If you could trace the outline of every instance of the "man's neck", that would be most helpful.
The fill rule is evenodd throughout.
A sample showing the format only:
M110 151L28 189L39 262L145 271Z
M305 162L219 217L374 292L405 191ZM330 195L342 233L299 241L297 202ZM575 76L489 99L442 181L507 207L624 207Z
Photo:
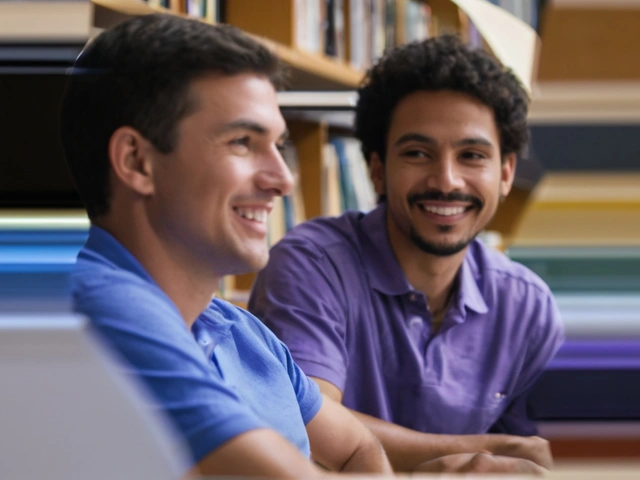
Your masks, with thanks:
M94 223L106 230L118 240L140 263L151 277L175 304L188 328L192 326L196 319L206 308L218 287L220 279L202 265L198 265L163 243L152 231L151 226L146 222L146 218L126 221L119 215L117 221L108 216ZM135 228L122 228L126 225L135 225Z
M387 226L391 247L409 283L418 291L424 293L427 298L428 306L434 317L442 318L442 314L447 307L454 288L457 275L466 253L466 248L457 254L446 256L438 256L426 253L416 246L415 243L399 232L391 225L389 219Z

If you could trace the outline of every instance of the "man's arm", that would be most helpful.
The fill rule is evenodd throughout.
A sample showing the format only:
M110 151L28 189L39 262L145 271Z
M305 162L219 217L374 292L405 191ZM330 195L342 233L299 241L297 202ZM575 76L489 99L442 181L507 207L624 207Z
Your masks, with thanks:
M357 412L352 413L375 434L382 444L395 471L413 472L419 464L444 456L463 453L486 452L530 460L545 468L551 468L553 463L549 446L547 441L538 437L519 437L507 435L448 435L428 434L416 431ZM342 392L331 383L321 379L313 378L320 387L321 391L327 396L338 402L342 402Z
M314 460L330 470L342 472L392 473L392 468L378 439L346 408L325 395L322 407L316 415L307 425L307 432L309 436L312 456Z
M291 479L304 478L316 478L321 476L322 472L299 452L296 448L280 435L274 431L266 429L256 429L244 433L233 438L210 453L196 465L196 473L207 476L212 476L216 475Z
M274 431L266 429L256 429L237 436L207 455L197 466L197 473L204 475L216 475L251 476L269 478L315 478L323 476L323 472L307 459L292 445L285 439ZM330 470L343 472L392 473L390 464L377 438L342 405L325 397L321 408L307 426L313 459Z

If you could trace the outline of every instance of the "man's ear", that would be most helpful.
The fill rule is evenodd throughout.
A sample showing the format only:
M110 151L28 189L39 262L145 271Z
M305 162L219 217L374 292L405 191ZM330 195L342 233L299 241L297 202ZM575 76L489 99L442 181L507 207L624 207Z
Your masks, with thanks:
M501 169L500 194L502 197L506 197L510 191L512 187L515 175L517 156L515 152L510 154L506 155L502 162Z
M117 129L110 138L108 149L110 164L116 178L129 189L143 196L154 194L153 169L153 163L152 159L153 145L136 130L126 125Z
M370 175L375 191L378 196L382 195L386 195L386 190L385 169L384 164L381 159L377 152L372 152L370 156L369 168L370 170Z

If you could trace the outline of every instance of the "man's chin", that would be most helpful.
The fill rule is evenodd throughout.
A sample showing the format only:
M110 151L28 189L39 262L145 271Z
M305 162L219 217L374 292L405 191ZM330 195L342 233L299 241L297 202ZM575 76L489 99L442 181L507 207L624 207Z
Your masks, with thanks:
M443 242L432 241L420 236L415 231L411 231L411 238L414 244L422 251L431 255L441 257L445 257L455 255L466 249L473 239L474 237L463 239L456 241Z
M250 273L257 272L262 269L266 266L269 259L269 253L267 249L266 251L262 252L257 252L245 259L247 269L246 273Z
M256 252L233 255L234 261L230 262L231 258L227 258L228 262L226 264L227 268L223 275L241 275L255 273L259 271L266 266L269 258L268 250L265 252Z

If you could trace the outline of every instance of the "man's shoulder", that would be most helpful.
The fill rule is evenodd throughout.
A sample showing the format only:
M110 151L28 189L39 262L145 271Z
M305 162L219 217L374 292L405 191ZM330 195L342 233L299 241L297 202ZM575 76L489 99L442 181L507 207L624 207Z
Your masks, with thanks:
M503 320L512 326L517 324L523 329L530 332L544 332L549 341L562 337L563 323L552 292L547 284L535 273L523 265L512 260L502 253L475 240L471 246L470 253L470 260L476 270L475 274L482 284L482 290L490 310L500 305L494 312L502 312Z
M325 251L335 247L355 248L356 244L354 242L357 237L358 231L358 222L365 214L358 211L348 211L341 215L336 217L319 217L305 222L295 227L285 235L285 236L277 245L278 248L287 248L296 245L304 245Z
M486 282L494 283L496 288L499 290L511 288L515 286L524 286L529 287L532 293L542 296L552 295L548 286L536 273L525 266L510 259L507 255L484 244L478 240L474 240L471 245L468 253L472 268L476 270L476 275L480 276Z
M168 298L159 287L142 278L138 275L120 267L101 258L95 252L87 251L80 254L77 262L70 275L70 287L75 310L90 317L94 323L106 318L118 318L124 320L144 318L150 314L175 316L179 314Z
M255 316L247 310L222 299L214 298L204 314L210 319L218 318L218 324L221 320L229 323L234 330L234 335L240 335L252 342L258 341L263 342L272 350L280 351L280 342L274 334Z

